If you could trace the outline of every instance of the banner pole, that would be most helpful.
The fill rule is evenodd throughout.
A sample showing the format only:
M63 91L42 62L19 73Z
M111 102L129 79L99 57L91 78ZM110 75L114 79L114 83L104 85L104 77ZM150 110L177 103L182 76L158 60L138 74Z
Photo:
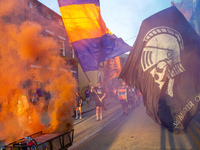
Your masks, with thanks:
M89 82L91 86L93 86L88 76L84 70L84 73ZM98 95L96 90L93 88L94 91L100 101L101 101L99 95Z

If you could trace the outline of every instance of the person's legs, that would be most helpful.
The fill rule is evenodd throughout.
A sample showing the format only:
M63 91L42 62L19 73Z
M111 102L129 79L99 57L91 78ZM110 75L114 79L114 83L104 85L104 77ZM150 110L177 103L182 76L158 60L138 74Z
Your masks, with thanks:
M125 103L123 101L122 106L122 107L124 114L126 112Z
M121 100L120 103L122 107L123 115L125 113L125 109L124 104Z
M99 106L96 106L96 120L99 120Z
M128 114L128 103L126 101L124 104L124 111L127 116Z
M76 108L76 118L74 119L78 119L78 108Z
M128 114L128 103L126 102L121 102L122 110L123 110L123 114L126 115Z
M82 112L81 107L79 107L80 117L81 120L82 118Z
M101 106L100 108L100 120L102 120L103 112L103 108Z
M90 98L86 98L86 100L89 107L90 105Z

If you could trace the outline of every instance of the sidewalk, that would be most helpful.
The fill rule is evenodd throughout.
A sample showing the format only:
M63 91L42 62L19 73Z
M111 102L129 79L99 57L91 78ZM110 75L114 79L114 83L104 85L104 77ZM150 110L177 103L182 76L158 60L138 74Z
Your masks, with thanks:
M95 109L96 108L95 105L95 101L91 100L93 101L90 101L90 105L89 107L86 101L83 101L82 112L82 114L86 113Z

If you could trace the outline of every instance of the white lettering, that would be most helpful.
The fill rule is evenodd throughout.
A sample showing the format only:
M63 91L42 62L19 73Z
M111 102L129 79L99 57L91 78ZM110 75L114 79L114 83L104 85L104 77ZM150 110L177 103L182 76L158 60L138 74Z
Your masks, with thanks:
M191 100L188 104L190 110L192 107L194 107L194 104Z
M183 120L184 116L181 112L178 116L181 121Z
M192 102L200 102L200 93L192 100L194 101L189 101L187 105L185 105L185 106L179 114L177 114L175 118L176 118L173 122L173 124L175 128L179 126L181 122L185 117L188 112L195 106L195 103Z
M194 107L194 103L191 101L189 101L189 102L177 116L178 117L173 123L173 124L176 128L184 118L189 110L193 108L191 107Z
M179 123L176 119L173 123L173 125L176 127L174 128L178 127L178 126L180 122Z
M200 94L195 97L195 101L198 102L200 101Z

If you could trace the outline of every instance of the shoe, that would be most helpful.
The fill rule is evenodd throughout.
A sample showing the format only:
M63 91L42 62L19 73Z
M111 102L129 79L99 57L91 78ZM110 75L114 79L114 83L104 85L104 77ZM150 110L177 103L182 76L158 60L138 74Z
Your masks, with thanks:
M96 118L96 121L99 121L99 118Z
M102 118L99 119L102 120Z
M75 119L78 119L78 117L77 115Z
M82 119L82 117L81 115L79 119Z

